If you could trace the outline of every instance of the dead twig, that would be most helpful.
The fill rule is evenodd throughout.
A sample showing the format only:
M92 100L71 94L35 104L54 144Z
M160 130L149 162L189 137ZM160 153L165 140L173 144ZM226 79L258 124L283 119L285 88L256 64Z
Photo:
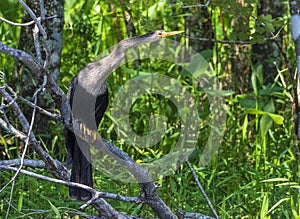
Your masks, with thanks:
M218 215L213 206L205 191L200 182L194 169L188 160L185 161L188 166L190 169L196 183L198 187L208 204L210 208L216 219L219 219Z

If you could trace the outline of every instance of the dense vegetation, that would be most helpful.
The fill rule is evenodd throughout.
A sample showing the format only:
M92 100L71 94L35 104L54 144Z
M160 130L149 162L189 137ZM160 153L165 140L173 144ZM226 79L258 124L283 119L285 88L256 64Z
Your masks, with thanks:
M88 63L96 59L103 52L124 38L131 37L123 15L125 11L130 14L133 27L138 36L155 29L174 30L184 30L185 34L177 36L176 40L200 53L206 60L212 73L216 76L223 91L217 94L223 98L226 111L226 125L220 147L209 163L203 167L200 162L200 154L212 128L221 128L210 126L210 104L202 89L193 87L193 79L178 65L157 59L142 59L138 62L128 62L117 69L108 79L111 105L120 87L135 76L155 72L173 77L188 89L196 101L199 112L200 130L197 146L190 159L206 192L221 218L300 218L299 175L299 148L294 133L294 76L296 61L293 43L290 32L288 2L276 1L268 4L261 1L212 1L207 7L183 7L183 1L107 1L72 1L65 2L64 44L61 68L60 85L66 92L73 77ZM139 135L149 134L149 114L159 114L167 118L167 130L162 141L154 147L148 148L133 147L119 139L113 127L114 118L109 109L99 128L101 136L112 141L140 163L159 158L170 151L178 139L180 131L174 124L181 122L175 107L169 100L158 95L149 94L139 97L131 108L130 124ZM81 203L69 200L67 187L39 180L20 174L15 182L10 217L28 217L37 218L70 217L81 213L76 210ZM170 208L211 215L210 210L196 185L188 167L184 165L167 176L159 179L156 183L160 185L158 192ZM40 141L52 156L63 162L66 158L62 125L51 121L50 130L46 133L39 133ZM139 187L133 183L126 183L111 179L99 171L95 173L96 187L100 190L131 196L137 195ZM22 151L22 142L1 131L0 141L1 159L13 159ZM0 16L20 23L24 11L14 0L0 2ZM20 28L1 23L0 28L0 41L18 48ZM134 215L145 217L151 216L151 210L141 204L129 204L108 200L116 209ZM0 53L0 71L5 72L9 80L15 68L15 60ZM11 185L0 193L0 216L4 217L11 192ZM1 170L0 186L4 186L14 174ZM184 1L184 6L195 5L195 1ZM88 208L84 213L89 214L94 210ZM177 51L170 50L173 55Z

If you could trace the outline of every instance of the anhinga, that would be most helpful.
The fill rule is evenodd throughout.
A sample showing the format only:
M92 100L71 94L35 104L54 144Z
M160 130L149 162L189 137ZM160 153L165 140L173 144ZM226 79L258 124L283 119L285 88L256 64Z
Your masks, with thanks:
M113 51L107 56L99 61L88 64L85 68L81 70L77 76L73 80L69 89L67 96L72 109L73 118L85 123L90 128L96 130L103 116L108 104L108 92L106 83L106 79L112 71L120 65L125 56L127 50L143 44L157 41L165 37L181 33L184 31L166 32L162 30L158 30L138 37L129 38L123 40L118 43ZM92 173L92 166L90 162L90 151L89 144L78 137L76 138L74 133L70 130L66 130L65 135L66 147L68 151L68 164L72 163L71 182L81 183L91 187L93 186ZM91 198L91 194L85 190L73 187L69 187L70 197L79 201L85 201ZM87 107L91 104L95 104L94 107Z

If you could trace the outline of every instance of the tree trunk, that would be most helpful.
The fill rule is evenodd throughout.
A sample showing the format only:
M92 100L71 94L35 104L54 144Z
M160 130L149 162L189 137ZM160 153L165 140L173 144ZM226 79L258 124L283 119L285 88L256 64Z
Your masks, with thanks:
M53 77L57 82L60 74L61 57L64 19L64 0L54 0L52 1L45 1L45 18L53 16L56 17L42 21L42 25L45 29L47 34L47 39L45 42L50 50L49 59L47 64L47 68ZM31 101L35 91L42 82L42 78L38 79L34 78L26 67L19 62L13 80L19 95ZM33 40L33 25L30 26L22 27L20 35L19 45L19 49L27 52L36 58L36 52ZM35 127L40 134L47 131L49 127L48 118L38 113L35 119L37 126ZM38 98L38 105L51 111L54 107L54 104L49 94L45 92ZM27 4L33 11L37 17L41 16L40 2L35 0L27 0ZM33 109L24 104L22 107L27 118L30 121ZM25 11L22 23L33 21L29 14ZM45 59L46 55L41 42L41 50L43 61Z

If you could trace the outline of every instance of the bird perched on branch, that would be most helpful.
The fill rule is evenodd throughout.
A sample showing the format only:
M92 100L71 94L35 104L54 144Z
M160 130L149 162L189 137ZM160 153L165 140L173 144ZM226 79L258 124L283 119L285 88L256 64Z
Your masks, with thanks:
M165 37L174 35L184 32L180 31L166 32L162 30L158 30L138 37L129 38L123 40L118 43L113 51L107 56L99 61L88 64L85 68L81 70L77 76L73 79L67 95L73 114L73 122L75 119L81 121L88 127L93 130L96 130L105 112L108 105L108 92L106 83L106 79L112 71L120 65L125 56L127 50L143 44L157 41ZM72 163L71 182L80 183L91 187L93 186L91 158L89 144L75 135L72 131L66 129L65 136L66 147L68 152L68 164ZM70 197L79 201L88 201L91 197L91 193L85 190L74 187L69 187Z

